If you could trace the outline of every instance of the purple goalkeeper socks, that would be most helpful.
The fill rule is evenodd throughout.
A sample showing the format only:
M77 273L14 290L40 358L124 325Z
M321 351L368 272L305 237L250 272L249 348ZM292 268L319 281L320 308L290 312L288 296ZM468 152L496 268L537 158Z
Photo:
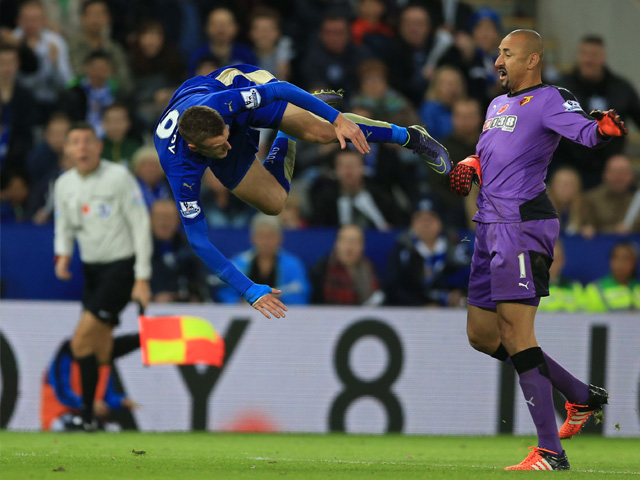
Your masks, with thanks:
M542 374L539 367L534 368L519 374L519 382L532 418L537 430L538 438L538 447L543 448L561 454L563 450L558 434L552 395L552 387L550 379Z
M554 360L547 353L543 352L544 358L548 367L549 375L553 387L563 394L568 401L572 403L583 404L588 400L589 394L589 389L588 385L578 379ZM513 366L510 356L505 361Z
M572 375L569 371L565 369L547 354L543 352L546 363L548 367L550 379L553 387L562 393L568 401L572 403L583 404L589 399L589 386Z

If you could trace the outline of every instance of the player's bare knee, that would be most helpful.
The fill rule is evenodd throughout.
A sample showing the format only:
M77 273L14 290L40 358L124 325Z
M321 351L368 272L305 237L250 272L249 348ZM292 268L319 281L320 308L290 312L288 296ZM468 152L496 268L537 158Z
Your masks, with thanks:
M273 202L260 208L261 212L267 215L273 216L277 216L278 215L283 211L284 207L284 203L279 203Z
M84 357L93 353L93 344L91 340L90 336L77 331L74 335L71 340L70 345L72 353L76 358L80 358Z
M496 344L499 344L499 339L490 339L485 335L478 335L473 332L468 331L467 334L469 343L471 347L478 351L483 353L490 354L494 352L497 348Z
M478 351L482 351L483 343L479 337L473 336L468 334L468 341L471 347Z
M259 209L263 213L267 215L275 216L280 214L283 210L287 200L288 196L284 190L285 189L279 189L274 191L272 195L262 201Z
M99 364L109 364L111 360L111 356L113 347L113 339L110 334L108 337L102 339L99 344L95 346L94 350Z

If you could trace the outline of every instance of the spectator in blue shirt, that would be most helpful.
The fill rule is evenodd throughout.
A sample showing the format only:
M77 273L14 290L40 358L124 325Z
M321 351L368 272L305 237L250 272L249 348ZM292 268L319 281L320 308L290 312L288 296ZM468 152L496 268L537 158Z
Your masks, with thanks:
M465 81L462 74L458 69L448 66L442 66L436 70L429 88L419 110L419 114L430 135L440 141L442 140L453 132L452 110L455 102L465 97L466 91Z
M281 248L283 238L281 225L277 218L258 213L252 219L250 230L252 248L235 256L231 260L239 270L256 283L270 285L282 291L278 298L287 305L301 305L309 303L310 287L306 270L301 260L292 254ZM233 304L240 302L242 298L233 287L225 285L218 290L218 298L222 303Z
M198 60L202 57L208 55L212 55L219 61L219 65L223 66L235 64L247 64L256 65L258 61L250 46L235 41L239 31L237 20L233 11L226 7L219 6L212 9L208 15L205 30L207 42L195 50L190 57L189 61L188 70L189 76L195 75Z

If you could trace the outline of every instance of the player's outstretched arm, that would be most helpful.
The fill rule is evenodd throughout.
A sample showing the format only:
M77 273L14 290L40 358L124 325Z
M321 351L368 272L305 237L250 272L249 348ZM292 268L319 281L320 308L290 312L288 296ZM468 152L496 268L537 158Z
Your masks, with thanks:
M356 124L345 117L335 109L317 97L288 82L279 81L265 84L255 88L260 90L264 95L263 103L269 103L277 99L283 100L289 102L314 114L328 121L334 126L335 130L336 136L342 148L346 148L346 139L350 140L359 151L364 154L369 152L370 148L362 131Z
M262 313L265 317L270 318L269 313L278 318L283 318L287 309L282 302L271 294L281 292L266 285L257 284L253 282L235 267L211 242L208 237L206 221L204 219L192 224L184 224L187 237L195 253L206 263L216 276L231 286L251 305Z

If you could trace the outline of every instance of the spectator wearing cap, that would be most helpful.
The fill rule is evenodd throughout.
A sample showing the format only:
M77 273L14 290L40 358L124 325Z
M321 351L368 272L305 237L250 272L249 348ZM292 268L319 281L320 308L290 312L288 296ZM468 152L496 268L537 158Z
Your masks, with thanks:
M464 32L457 32L454 45L443 57L440 63L453 65L465 72L469 95L479 100L483 106L487 105L491 99L502 93L498 80L494 64L497 57L497 50L501 39L502 25L499 14L490 8L479 8L470 19L471 35Z
M468 249L469 242L457 242L443 233L443 226L434 200L426 198L419 201L413 214L410 229L400 235L389 256L386 292L389 304L399 306L454 306L464 306L465 286L468 280L470 256Z

